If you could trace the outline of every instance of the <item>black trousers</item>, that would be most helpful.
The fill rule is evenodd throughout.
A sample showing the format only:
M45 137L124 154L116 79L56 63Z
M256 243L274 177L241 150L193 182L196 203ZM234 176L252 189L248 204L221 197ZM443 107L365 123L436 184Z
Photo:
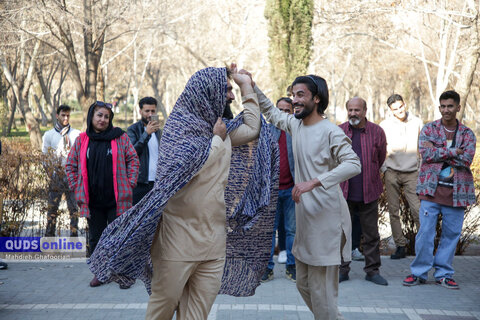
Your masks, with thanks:
M154 185L154 182L152 181L146 184L144 183L137 183L137 185L133 190L133 200L132 205L136 205L147 193L151 191Z
M56 237L56 232L57 218L59 215L58 208L63 195L65 194L68 209L70 216L70 236L78 236L78 211L76 202L74 192L70 191L66 177L60 177L54 174L49 187L49 193L47 217L47 223L45 235L47 237Z
M352 219L353 215L357 214L360 221L361 228L364 241L363 242L363 253L365 257L365 264L364 271L369 275L378 274L381 265L380 252L380 238L378 228L378 201L377 200L366 204L362 202L347 201ZM340 267L340 273L347 274L350 270L350 262L345 262L342 258L342 263Z
M93 253L98 243L103 232L107 225L115 220L116 216L116 206L111 207L101 208L89 207L90 211L90 216L87 220L89 229L89 251L90 255Z
M360 220L357 214L353 214L355 215L351 215L352 219L352 251L358 248L360 248L362 231L361 229Z

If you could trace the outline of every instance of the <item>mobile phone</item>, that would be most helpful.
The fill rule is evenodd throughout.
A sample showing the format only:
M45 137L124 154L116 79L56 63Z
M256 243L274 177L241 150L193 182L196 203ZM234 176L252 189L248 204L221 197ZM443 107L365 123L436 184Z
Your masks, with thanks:
M151 117L151 121L153 121L158 122L159 120L159 116L157 115L152 115Z

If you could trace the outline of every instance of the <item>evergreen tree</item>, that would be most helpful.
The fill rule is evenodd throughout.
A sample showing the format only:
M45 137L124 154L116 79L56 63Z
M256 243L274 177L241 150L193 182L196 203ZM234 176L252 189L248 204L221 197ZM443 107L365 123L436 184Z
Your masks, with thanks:
M287 88L297 76L306 74L310 60L311 54L312 38L313 4L313 0L267 0L265 11L265 15L269 22L268 34L270 38L269 49L269 56L271 67L271 75L273 82L273 95L274 99L284 96Z

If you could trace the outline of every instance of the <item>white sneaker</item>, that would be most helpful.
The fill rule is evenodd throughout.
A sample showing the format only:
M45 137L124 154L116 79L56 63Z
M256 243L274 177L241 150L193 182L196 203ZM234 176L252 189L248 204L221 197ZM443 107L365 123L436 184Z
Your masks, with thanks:
M365 259L364 255L357 249L359 248L356 248L356 249L352 251L352 260L355 261L364 261Z
M283 264L285 264L287 260L287 255L285 250L284 250L280 252L278 256L278 263Z

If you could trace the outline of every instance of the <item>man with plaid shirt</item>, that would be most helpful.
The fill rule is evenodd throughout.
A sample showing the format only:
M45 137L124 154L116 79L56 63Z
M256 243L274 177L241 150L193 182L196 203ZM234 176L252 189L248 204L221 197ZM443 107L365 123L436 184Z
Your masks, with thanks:
M454 272L452 264L457 244L461 234L465 207L475 203L475 194L473 178L470 167L474 157L476 144L476 138L473 131L456 119L456 115L460 110L460 95L454 91L446 91L440 95L439 100L440 104L439 108L442 118L427 124L423 127L419 139L419 150L422 157L422 163L419 174L417 186L417 193L421 202L419 217L420 221L420 228L417 235L415 248L416 256L410 266L411 274L405 278L402 285L411 286L426 282L429 270L433 267L436 283L450 289L459 289L459 285L452 279ZM440 213L442 217L442 230L439 244L435 255L433 254L437 220Z

